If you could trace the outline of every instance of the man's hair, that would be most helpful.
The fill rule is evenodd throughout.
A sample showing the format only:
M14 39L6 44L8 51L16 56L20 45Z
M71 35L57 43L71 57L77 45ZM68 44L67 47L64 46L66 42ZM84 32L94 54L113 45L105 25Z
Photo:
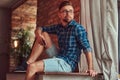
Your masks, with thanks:
M62 2L61 3L59 6L59 10L61 10L61 8L68 5L73 6L71 2L67 0Z

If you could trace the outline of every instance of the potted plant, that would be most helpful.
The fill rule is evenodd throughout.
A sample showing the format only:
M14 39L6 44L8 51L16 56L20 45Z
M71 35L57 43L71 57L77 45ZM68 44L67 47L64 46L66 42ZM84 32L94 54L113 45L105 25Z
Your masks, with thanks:
M30 32L31 28L29 27L26 29L24 29L22 28L18 30L13 30L14 34L15 32L14 37L16 37L12 40L14 44L14 47L11 47L11 55L15 58L16 62L16 67L19 68L17 67L22 65L25 66L23 64L25 63L29 55L30 55L32 42L30 40L30 34L31 36Z

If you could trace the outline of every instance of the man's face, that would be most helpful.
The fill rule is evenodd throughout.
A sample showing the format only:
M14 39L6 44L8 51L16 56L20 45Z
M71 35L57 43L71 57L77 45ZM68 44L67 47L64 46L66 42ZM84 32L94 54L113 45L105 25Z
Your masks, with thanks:
M60 11L59 12L59 17L63 23L64 22L69 23L72 19L73 21L74 15L74 10L72 6L68 5L63 7L62 7Z

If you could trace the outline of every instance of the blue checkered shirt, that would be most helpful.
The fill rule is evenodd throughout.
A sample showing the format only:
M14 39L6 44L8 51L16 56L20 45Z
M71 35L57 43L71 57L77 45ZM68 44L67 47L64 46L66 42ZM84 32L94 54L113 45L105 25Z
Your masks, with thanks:
M91 48L87 37L87 33L83 27L74 20L73 20L65 27L64 27L60 24L54 25L47 27L42 27L42 30L47 32L51 34L56 34L58 38L58 42L60 50L59 49L59 54L55 57L63 59L65 61L71 66L72 70L73 71L74 71L76 67L78 62L79 62L80 58L81 51L82 49L85 53L87 52L91 52Z

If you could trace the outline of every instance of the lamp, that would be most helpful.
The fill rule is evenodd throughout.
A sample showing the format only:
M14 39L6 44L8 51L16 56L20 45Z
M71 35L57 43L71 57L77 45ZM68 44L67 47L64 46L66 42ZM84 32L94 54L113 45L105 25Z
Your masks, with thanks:
M18 46L18 40L16 38L13 43L14 44L14 48L17 48Z

